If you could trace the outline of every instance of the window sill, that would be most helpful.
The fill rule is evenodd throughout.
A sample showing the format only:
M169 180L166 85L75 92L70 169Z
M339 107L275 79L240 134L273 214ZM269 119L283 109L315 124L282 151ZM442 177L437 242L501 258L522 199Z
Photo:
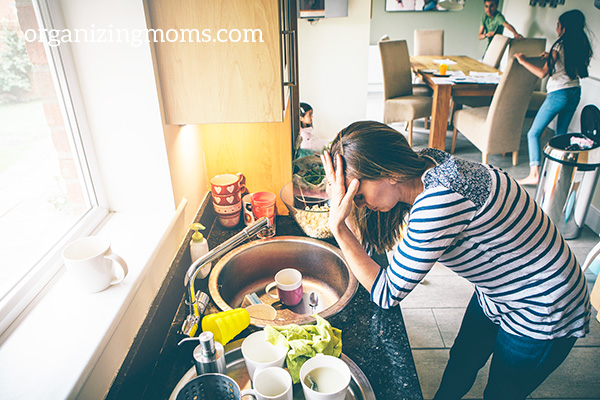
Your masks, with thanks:
M118 328L129 324L128 330L136 332L139 326L135 326L136 322L124 317L139 292L153 298L165 275L154 273L157 255L173 227L174 222L186 206L183 202L175 214L153 214L113 213L95 234L108 237L113 251L125 259L129 268L129 274L123 282L98 293L90 294L81 292L62 269L44 295L27 313L0 348L0 385L3 399L47 398L58 399L78 397L92 372L96 373L97 364ZM110 356L119 366L126 354L111 354ZM140 290L149 273L153 286L148 294L147 285ZM112 381L116 372L109 369L99 373L112 375L102 379ZM141 313L146 313L142 302ZM168 255L171 259L176 250Z

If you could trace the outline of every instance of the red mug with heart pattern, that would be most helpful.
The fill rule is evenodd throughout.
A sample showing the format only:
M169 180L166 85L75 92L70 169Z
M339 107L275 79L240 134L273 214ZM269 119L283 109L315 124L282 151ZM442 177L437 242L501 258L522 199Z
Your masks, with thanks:
M211 190L212 194L219 196L229 196L239 192L243 192L245 189L245 178L243 174L239 172L235 174L225 174L217 175L210 180Z
M212 196L214 204L220 206L225 206L235 204L240 202L241 200L241 191L238 191L231 194L223 195L217 195L213 193Z

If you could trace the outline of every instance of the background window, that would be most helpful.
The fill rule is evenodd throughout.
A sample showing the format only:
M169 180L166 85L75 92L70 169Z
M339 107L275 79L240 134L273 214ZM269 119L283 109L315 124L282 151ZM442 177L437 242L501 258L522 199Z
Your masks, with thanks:
M31 1L0 0L0 260L0 320L4 320L8 314L15 314L15 307L24 306L23 291L43 285L38 279L46 279L59 268L50 266L58 259L58 244L75 234L74 228L82 225L98 207L73 106L69 94L65 71L58 61L65 58L58 47L45 48L42 41L27 42L23 33L30 29L37 31L39 26L50 27L37 22L48 12L41 3L37 7L39 19ZM33 298L35 292L26 297Z

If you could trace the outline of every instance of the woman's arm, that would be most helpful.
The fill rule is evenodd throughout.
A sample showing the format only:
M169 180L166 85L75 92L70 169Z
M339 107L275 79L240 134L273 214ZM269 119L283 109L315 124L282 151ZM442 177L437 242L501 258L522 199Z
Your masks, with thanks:
M539 78L542 79L548 75L549 68L547 62L541 67L536 66L527 61L524 53L516 53L514 56L520 64L524 66L526 69ZM553 49L553 57L555 60L558 55L557 52Z
M370 292L374 282L380 270L379 265L373 260L368 255L356 237L347 225L346 221L353 206L353 200L359 188L360 184L358 180L354 179L346 190L345 183L345 178L343 173L341 156L337 155L338 158L337 163L338 167L335 171L329 154L326 150L321 157L327 177L328 182L327 191L330 201L330 205L329 226L351 270L360 283Z

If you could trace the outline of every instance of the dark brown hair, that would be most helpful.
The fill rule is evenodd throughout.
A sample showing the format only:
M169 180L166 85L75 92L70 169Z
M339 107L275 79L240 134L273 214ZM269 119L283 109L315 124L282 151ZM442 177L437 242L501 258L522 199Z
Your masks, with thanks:
M337 153L342 156L344 173L346 177L362 180L373 180L385 178L391 178L401 182L421 177L426 170L431 167L433 163L429 158L421 156L412 149L403 135L394 129L384 124L373 121L360 121L352 124L340 131L332 143L330 152L335 165ZM403 227L403 223L412 205L404 203L399 203L388 212L373 211L365 207L361 208L354 207L351 217L354 230L365 247L370 247L379 253L391 250L398 241Z
M564 62L565 70L570 79L583 78L588 77L588 66L593 55L593 51L588 37L585 31L586 27L585 16L580 10L575 9L563 13L558 19L562 28L564 28L564 32L552 46L548 60L549 73L550 77L555 71L555 64L557 60L554 60L552 52L561 43L564 51Z

